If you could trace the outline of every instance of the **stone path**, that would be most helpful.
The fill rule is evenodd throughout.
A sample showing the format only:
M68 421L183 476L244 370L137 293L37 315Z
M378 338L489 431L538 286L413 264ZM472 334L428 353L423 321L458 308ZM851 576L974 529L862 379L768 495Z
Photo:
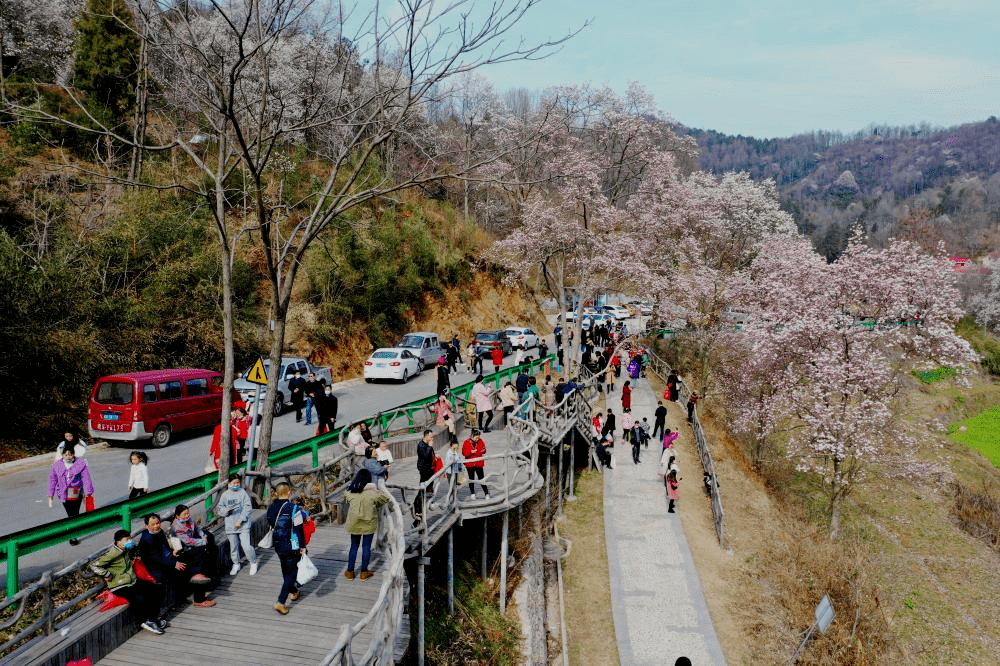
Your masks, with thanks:
M661 446L652 440L648 449L642 448L639 465L633 463L630 446L615 445L615 469L604 476L604 509L613 615L621 664L671 666L679 656L687 656L695 666L702 666L726 663L708 611L700 581L678 514L670 514L663 481L657 475ZM632 413L638 420L645 416L652 426L657 399L646 379L632 380ZM699 471L681 462L681 484L678 511L684 511L684 502L702 500ZM619 379L608 401L618 421L616 440L620 437L621 409L620 389L624 379ZM679 407L671 404L671 420L678 421ZM681 437L690 436L690 430L681 425Z

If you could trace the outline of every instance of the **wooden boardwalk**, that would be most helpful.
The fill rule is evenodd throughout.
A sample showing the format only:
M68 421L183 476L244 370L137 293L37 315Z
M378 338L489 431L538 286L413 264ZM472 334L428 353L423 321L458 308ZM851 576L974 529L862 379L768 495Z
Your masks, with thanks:
M210 595L218 604L211 608L196 608L189 603L168 616L170 625L162 636L141 631L97 663L108 666L147 665L200 666L204 664L277 666L284 664L319 664L333 646L344 624L355 624L375 606L382 582L382 558L374 551L371 566L377 575L366 581L343 578L350 540L342 526L322 524L313 536L309 546L309 555L320 571L319 576L304 587L299 602L288 602L291 610L285 617L273 610L282 582L279 562L272 549L258 549L260 570L251 578L247 564L235 577L224 575L220 584ZM371 635L366 629L353 644L355 660L362 656ZM403 645L396 648L397 659L402 653Z

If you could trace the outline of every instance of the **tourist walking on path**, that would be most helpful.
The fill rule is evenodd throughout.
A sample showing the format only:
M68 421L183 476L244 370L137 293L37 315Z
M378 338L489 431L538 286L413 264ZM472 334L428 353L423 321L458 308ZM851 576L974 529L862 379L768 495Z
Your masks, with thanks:
M138 553L128 531L121 528L115 532L112 545L106 553L90 563L91 570L105 580L108 587L115 595L127 600L139 622L142 629L157 635L163 635L166 622L159 620L160 609L164 600L165 592L164 586L139 578L135 572L133 565Z
M130 472L128 486L130 500L147 494L149 487L149 481L147 465L148 463L148 457L145 452L139 451L133 451L130 455Z
M509 426L510 415L518 401L518 397L513 385L511 382L506 382L499 394L499 396L504 415L504 427Z
M479 479L479 484L482 488L485 497L489 498L489 491L484 481L484 472L485 460L468 461L474 458L483 458L486 454L486 446L484 440L481 438L479 429L473 429L470 438L465 440L462 450L462 455L466 461L465 465L469 478L470 493L472 499L477 499L476 490L474 480Z
M604 375L604 380L606 387L606 391L609 395L614 389L614 384L615 370L613 365L609 362L605 370Z
M622 410L629 410L631 407L631 388L630 381L626 380L622 386L621 397Z
M303 391L305 395L305 423L307 426L312 425L312 412L316 396L322 393L324 389L325 380L317 380L315 373L309 372Z
M667 473L665 479L665 484L667 493L669 500L669 504L668 513L674 513L676 503L679 498L679 481L676 469L670 469Z
M370 569L371 549L373 538L378 529L380 508L389 502L389 496L374 486L370 475L366 469L360 468L344 496L348 506L345 528L351 538L351 544L349 549L347 568L343 575L350 580L355 579L355 566L359 545L362 549L360 580L366 580L374 575Z
M425 428L421 442L417 445L417 468L421 485L434 475L434 464L436 453L433 447L433 431ZM413 505L414 517L414 526L416 526L423 517L423 493L418 491ZM425 492L433 497L433 490L429 486Z
M666 418L668 411L661 400L657 402L657 408L654 413L654 425L652 433L652 437L655 439L659 433L661 439L664 435Z
M48 482L48 504L51 509L53 505L53 500L57 498L61 502L68 517L78 516L85 497L92 497L95 492L87 462L82 458L77 458L73 449L64 449L61 458L54 462L50 470ZM71 545L80 544L78 539L73 538L69 540Z
M239 474L234 472L229 475L227 488L220 497L218 510L220 515L225 516L225 530L229 540L230 554L232 566L229 575L236 575L241 567L241 559L240 551L241 547L250 565L249 575L253 576L257 573L258 565L255 549L250 538L252 503L250 496L242 486Z
M306 552L304 530L305 517L301 509L294 503L290 501L291 487L286 483L279 483L274 492L275 499L269 508L267 514L267 520L272 529L272 542L275 552L279 559L283 578L282 586L277 600L273 607L279 614L286 615L290 611L286 604L287 600L296 601L301 597L297 582L298 564L302 555Z
M438 396L444 395L445 391L450 388L450 374L447 362L439 362L436 370L437 382L437 387L436 392Z
M305 378L301 376L301 372L296 371L293 378L289 380L288 387L291 394L291 400L296 413L296 422L302 422L302 412L305 405L305 391L307 382Z
M600 433L602 437L603 437L610 433L614 435L616 424L616 420L612 409L608 408L606 417Z
M679 437L679 432L673 431L667 428L662 439L662 445L663 449L672 448L674 441Z
M476 377L475 382L470 394L475 404L477 413L477 424L479 428L485 432L489 432L491 423L493 419L493 390L486 386L483 381L483 377L481 374Z
M69 427L64 433L64 437L57 445L53 461L54 462L61 460L63 451L69 449L74 451L76 458L83 458L86 454L88 447L85 441L79 435L75 428Z
M542 397L544 406L549 407L553 406L556 402L555 385L552 381L551 375L546 375L544 384L542 390Z
M473 339L467 347L465 361L466 370L469 374L477 370L476 366L478 366L478 373L482 374L482 359L475 354L475 344Z
M447 474L449 483L449 493L453 492L457 487L460 476L464 470L464 460L460 451L457 439L450 441L449 448L445 453L444 462L445 474Z
M498 373L500 371L503 364L504 356L503 350L500 343L495 343L491 352L491 357L494 368L494 373Z
M677 402L679 397L679 380L675 372L671 372L667 380L667 386L665 398L667 398L673 402Z

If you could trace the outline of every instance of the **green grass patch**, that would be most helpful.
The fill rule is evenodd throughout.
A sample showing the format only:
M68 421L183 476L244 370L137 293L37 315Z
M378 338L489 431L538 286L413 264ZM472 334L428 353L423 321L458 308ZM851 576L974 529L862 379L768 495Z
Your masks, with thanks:
M947 366L943 366L924 372L914 371L911 373L921 382L925 384L932 384L954 376L957 374L955 369Z
M998 467L1000 467L1000 406L997 406L968 419L949 425L949 432L953 441L965 444L981 452ZM964 426L966 430L960 430Z

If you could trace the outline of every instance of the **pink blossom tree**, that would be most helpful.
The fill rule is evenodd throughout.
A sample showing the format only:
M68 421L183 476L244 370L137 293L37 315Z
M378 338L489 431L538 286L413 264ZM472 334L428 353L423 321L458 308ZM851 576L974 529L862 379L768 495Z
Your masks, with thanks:
M770 395L770 400L743 400L743 395L731 396L736 427L764 438L773 434L775 424L784 421L789 427L788 450L799 470L816 475L828 499L831 537L839 536L843 503L871 465L880 462L897 444L893 409L904 372L913 362L964 367L976 358L968 344L954 333L954 325L962 314L951 268L943 254L928 256L911 243L896 240L883 250L868 248L856 234L836 263L826 265L803 238L776 237L763 244L744 277L743 296L755 319L743 332L741 345L748 359L744 368L734 372L733 388L741 388L738 378L753 378L770 386L748 390L752 396ZM753 370L768 366L777 370L771 377Z

